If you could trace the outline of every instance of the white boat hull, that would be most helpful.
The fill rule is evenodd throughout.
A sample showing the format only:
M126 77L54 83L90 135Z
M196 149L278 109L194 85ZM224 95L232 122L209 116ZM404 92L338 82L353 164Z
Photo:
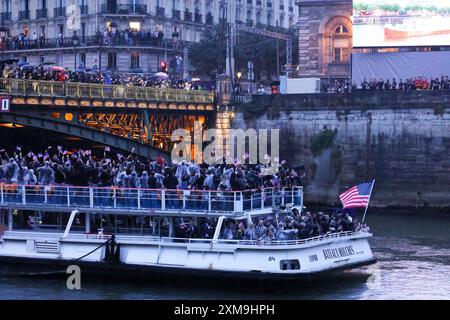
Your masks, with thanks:
M298 244L259 245L234 241L217 241L203 240L179 242L175 239L161 239L137 237L117 237L115 246L120 245L120 262L110 263L105 262L106 245L78 261L73 261L91 252L101 245L106 240L93 238L80 234L72 234L65 239L59 234L51 234L28 232L10 232L5 234L0 245L0 260L14 262L22 262L31 266L41 263L60 267L74 264L91 266L88 271L96 269L137 269L141 271L150 270L186 272L197 271L201 273L225 273L229 275L235 274L241 277L251 277L255 275L283 277L289 278L336 270L348 269L375 262L368 240L372 235L365 233L354 233L350 235L324 237L304 241Z

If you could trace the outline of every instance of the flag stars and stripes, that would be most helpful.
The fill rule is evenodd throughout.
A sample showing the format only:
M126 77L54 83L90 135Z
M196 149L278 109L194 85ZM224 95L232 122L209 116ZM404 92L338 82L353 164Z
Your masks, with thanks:
M351 188L339 196L344 208L362 208L367 207L369 202L371 191L373 186L373 182L367 183L360 184Z

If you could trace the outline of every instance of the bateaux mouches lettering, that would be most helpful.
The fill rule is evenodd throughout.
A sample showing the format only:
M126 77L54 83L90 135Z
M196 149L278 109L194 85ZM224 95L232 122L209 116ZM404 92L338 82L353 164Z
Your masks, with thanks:
M351 256L355 255L355 252L352 246L346 246L344 247L334 248L328 249L324 249L323 252L325 260L334 259Z
M202 317L202 318L206 317L208 311L208 307L186 306L183 303L181 306L175 307L174 314L177 315L198 315Z

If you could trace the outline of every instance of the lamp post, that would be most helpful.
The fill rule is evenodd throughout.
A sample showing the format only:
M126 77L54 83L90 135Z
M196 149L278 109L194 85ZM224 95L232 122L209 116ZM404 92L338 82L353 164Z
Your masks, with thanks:
M9 30L8 28L4 26L4 22L2 20L2 24L0 28L0 36L2 43L2 60L4 60L4 56L5 46L6 35L8 34Z
M79 42L79 38L76 33L76 31L74 31L74 33L72 37L72 41L74 45L75 49L74 60L74 69L77 69L77 47Z
M240 84L241 86L240 80L242 76L242 73L241 72L237 72L236 74L237 78L238 82L237 80L238 89L238 93L242 93L240 92L241 90Z

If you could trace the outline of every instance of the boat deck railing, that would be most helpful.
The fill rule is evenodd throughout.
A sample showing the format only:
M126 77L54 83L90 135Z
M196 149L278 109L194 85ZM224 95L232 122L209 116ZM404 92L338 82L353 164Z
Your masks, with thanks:
M101 211L120 212L128 211L147 212L155 211L168 212L196 212L228 214L234 215L252 211L271 211L275 206L290 204L297 206L303 206L303 187L298 187L277 189L273 188L262 191L255 190L237 191L212 191L153 189L142 189L107 187L46 186L40 185L20 185L0 184L0 206L16 207L20 208L25 207L30 210L37 209L63 209L67 211L88 209Z
M158 242L169 243L202 244L236 245L257 246L293 246L310 244L330 240L345 238L359 235L364 236L370 235L369 233L360 231L344 231L346 232L333 233L305 239L291 240L260 241L246 240L233 240L219 239L215 240L211 239L177 238L152 236L141 236L115 235L115 239L120 242L121 241L139 242L158 243ZM5 231L4 237L12 238L27 239L31 238L36 239L59 239L64 237L62 233L22 231ZM72 240L106 240L110 239L111 235L97 234L81 234L69 233L65 239Z
M190 90L163 88L143 87L81 83L71 82L15 79L6 79L2 78L0 81L0 91L13 95L21 96L54 97L81 98L114 99L127 99L162 102L195 103L205 103L212 104L215 100L214 92L198 90Z

